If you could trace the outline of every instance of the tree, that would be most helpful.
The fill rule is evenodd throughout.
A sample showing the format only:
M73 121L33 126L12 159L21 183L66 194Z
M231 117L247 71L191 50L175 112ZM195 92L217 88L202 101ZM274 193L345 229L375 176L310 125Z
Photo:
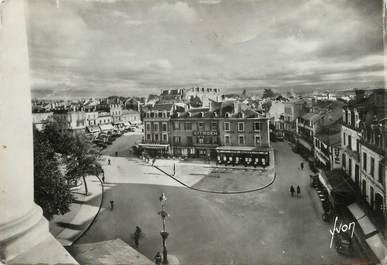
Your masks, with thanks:
M88 188L85 179L87 175L98 175L103 172L102 168L98 162L99 152L93 146L90 140L83 135L74 135L70 132L66 130L61 130L58 123L53 123L45 127L43 133L44 137L51 145L54 151L62 155L63 157L63 162L66 168L66 172L65 176L68 182L71 182L82 178L85 188L86 196L88 193Z
M68 211L73 199L68 183L59 169L59 164L55 152L50 143L44 136L44 135L36 130L34 130L34 200L43 210L43 215L50 220L55 214L64 214Z
M71 151L72 154L69 157L66 164L67 168L66 176L69 181L76 180L82 178L85 188L85 195L88 195L88 189L86 180L86 176L91 175L97 176L104 171L98 161L99 156L99 152L94 148L89 140L85 137L80 136L76 136L74 139L74 143L73 148Z
M262 103L262 108L266 113L269 112L272 105L272 102L269 100L266 101Z
M66 156L70 155L72 151L75 147L74 145L76 144L74 140L74 137L70 131L62 129L59 123L55 121L52 123L50 123L46 125L44 130L43 133L45 139L50 142L51 145L55 152L63 155Z
M276 96L276 94L269 88L266 89L265 88L262 96L262 99L267 98L272 98Z
M243 89L242 96L244 99L246 96L246 89Z
M200 107L202 106L202 102L200 98L197 96L193 97L195 96L191 96L190 99L190 105L193 107Z

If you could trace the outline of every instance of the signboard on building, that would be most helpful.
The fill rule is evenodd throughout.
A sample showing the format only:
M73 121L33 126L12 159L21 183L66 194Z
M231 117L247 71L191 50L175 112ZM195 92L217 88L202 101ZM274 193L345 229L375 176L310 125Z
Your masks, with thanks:
M218 132L216 131L193 131L193 135L196 136L217 136L218 134Z

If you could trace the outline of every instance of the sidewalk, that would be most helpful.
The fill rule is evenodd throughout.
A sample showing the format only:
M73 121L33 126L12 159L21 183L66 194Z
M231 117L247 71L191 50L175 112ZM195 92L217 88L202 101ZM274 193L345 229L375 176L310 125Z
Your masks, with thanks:
M72 189L72 192L74 196L74 201L70 207L70 211L64 215L57 215L50 221L49 225L51 234L64 246L71 246L89 227L98 213L102 203L102 193L103 189L100 182L96 176L87 176L86 180L88 188L88 196L85 196L85 189L83 184Z

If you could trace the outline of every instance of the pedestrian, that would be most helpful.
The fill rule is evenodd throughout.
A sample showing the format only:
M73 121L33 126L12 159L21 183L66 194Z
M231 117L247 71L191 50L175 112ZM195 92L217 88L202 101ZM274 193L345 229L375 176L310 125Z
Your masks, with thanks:
M115 156L117 157L118 156L118 152L115 152Z
M304 167L304 163L302 161L300 165L301 169L302 171Z
M295 190L293 186L294 185L291 185L290 190L290 191L292 198L294 195Z
M139 226L136 226L136 229L134 235L135 246L137 249L139 245L139 241L142 231Z
M156 265L157 265L161 264L162 258L160 252L158 251L155 256L154 258Z
M105 176L103 174L102 178L102 182L105 183Z
M301 192L300 189L299 185L297 185L297 197L299 197Z
M114 206L114 201L112 200L110 200L110 209L113 210Z
M109 157L108 161L108 165L111 165L111 161Z

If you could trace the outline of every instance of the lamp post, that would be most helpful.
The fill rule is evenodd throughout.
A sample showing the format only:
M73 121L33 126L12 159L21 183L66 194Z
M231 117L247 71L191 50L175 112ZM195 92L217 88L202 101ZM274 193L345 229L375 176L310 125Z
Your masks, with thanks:
M166 240L169 234L166 230L165 219L167 216L168 218L168 214L165 209L167 199L164 193L162 193L159 199L161 204L161 210L159 213L162 219L162 231L160 232L161 238L162 236L163 252L163 264L168 264L168 257L166 245Z

